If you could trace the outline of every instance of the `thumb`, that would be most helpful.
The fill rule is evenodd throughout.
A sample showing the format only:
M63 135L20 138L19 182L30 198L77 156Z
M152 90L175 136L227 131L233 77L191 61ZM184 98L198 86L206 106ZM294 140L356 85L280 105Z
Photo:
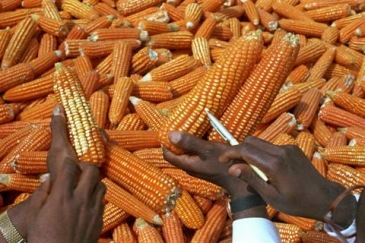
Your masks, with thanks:
M234 164L228 169L228 173L244 181L250 186L268 203L270 203L271 199L276 192L276 189L270 184L264 181L248 164L244 163L237 163L239 164Z
M209 142L203 140L198 138L193 135L186 132L174 131L173 131L169 134L169 138L172 143L179 148L185 151L187 151L193 153L199 153L204 150L205 147L209 146Z

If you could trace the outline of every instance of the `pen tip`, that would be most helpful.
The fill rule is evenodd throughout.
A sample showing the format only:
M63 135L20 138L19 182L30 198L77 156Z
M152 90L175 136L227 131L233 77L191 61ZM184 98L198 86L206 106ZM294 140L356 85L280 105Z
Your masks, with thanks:
M208 108L204 108L204 110L206 113L210 113L209 109Z

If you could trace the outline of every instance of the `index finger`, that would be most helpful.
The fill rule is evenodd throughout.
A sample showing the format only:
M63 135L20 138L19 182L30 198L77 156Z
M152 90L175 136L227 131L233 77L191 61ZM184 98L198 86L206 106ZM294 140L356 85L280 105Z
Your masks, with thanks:
M58 173L61 169L65 158L68 157L73 160L77 160L76 154L73 148L68 139L66 119L62 105L58 104L54 107L51 123L52 137L51 146L48 151L47 158L47 164L50 174L52 182L54 182Z

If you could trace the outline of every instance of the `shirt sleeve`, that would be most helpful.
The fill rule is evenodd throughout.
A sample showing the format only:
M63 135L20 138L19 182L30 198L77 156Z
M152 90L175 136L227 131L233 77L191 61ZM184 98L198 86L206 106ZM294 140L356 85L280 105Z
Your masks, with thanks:
M243 218L245 219L233 220L233 232L232 243L241 243L245 242L254 243L263 243L261 242L270 243L279 243L281 242L279 233L277 228L273 222L267 219L263 218Z
M355 233L356 233L356 220L354 220L350 226L342 231L340 231L343 236L349 236ZM327 224L325 222L324 227L324 231L329 235L338 239L338 237L335 232L332 231L331 227ZM354 243L356 239L355 235L354 237L350 238L347 239L348 243ZM353 194L357 201L359 200L359 194Z

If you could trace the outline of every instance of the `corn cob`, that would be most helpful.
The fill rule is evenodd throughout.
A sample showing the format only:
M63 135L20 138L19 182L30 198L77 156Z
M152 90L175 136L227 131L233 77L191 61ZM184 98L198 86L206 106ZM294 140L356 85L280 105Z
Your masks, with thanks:
M100 132L98 129L89 104L84 95L81 84L76 75L75 71L62 65L62 63L55 63L56 70L54 76L54 91L57 99L63 106L65 110L67 121L68 119L69 136L80 161L84 161L95 164L99 167L104 161L104 146Z
M117 130L123 131L128 130L144 130L146 126L146 125L137 113L132 113L125 115L121 121L118 125L116 129Z
M134 85L131 79L127 77L121 77L116 84L114 94L110 104L108 116L110 121L112 125L117 126L123 117L127 107L129 96L131 95Z
M294 84L303 82L308 78L309 72L308 72L309 70L307 66L302 64L300 65L299 65L292 70L286 79L285 84Z
M171 86L173 97L179 97L184 94L188 93L207 72L207 68L202 66L197 68L189 73L181 77L176 79L169 82Z
M168 242L184 243L185 242L185 238L181 222L177 215L175 211L170 211L172 212L168 215L162 215L162 218L164 223L162 227L162 234L165 241Z
M150 81L148 82L138 82L134 84L134 87L131 95L135 96L141 99L153 102L158 102L167 101L172 99L172 94L171 85L167 82L162 82Z
M299 20L284 19L280 19L278 22L280 27L281 28L287 31L314 37L321 37L324 31L328 26L329 25L321 23L315 22L311 22Z
M293 224L289 224L285 223L276 222L274 223L277 228L279 232L280 236L282 242L293 243L300 243L301 241L300 236L301 228Z
M319 117L315 116L312 121L311 126L310 124L310 129L317 142L318 142L320 146L325 147L327 144L330 138L332 133L331 132L327 127L323 121L317 118Z
M224 55L213 65L200 82L192 89L184 100L175 108L176 112L169 116L169 121L159 130L159 139L164 146L171 149L171 145L168 139L168 132L174 130L180 130L187 131L199 137L200 137L209 129L209 122L204 111L205 106L215 114L221 114L225 106L230 102L232 98L227 96L231 93L235 93L238 89L240 84L245 80L249 73L249 69L255 64L262 47L262 42L258 33L253 32L238 39L233 46L227 49ZM220 97L220 100L213 102L213 97ZM233 66L226 64L234 62L238 64ZM225 86L225 90L220 90L219 86ZM245 70L238 68L245 65ZM250 53L250 59L246 56ZM218 72L220 78L218 79Z
M98 12L94 9L91 7L76 0L63 0L62 3L62 8L63 10L68 12L73 16L76 18L81 19L88 19L93 20L98 18L99 16Z
M137 218L135 222L134 228L136 228L137 239L139 243L147 243L149 242L162 243L164 242L160 233L156 228L141 218Z
M21 202L26 200L27 199L32 195L31 193L23 192L24 193L20 193L16 198L15 197L14 204L17 204Z
M341 184L346 188L357 185L364 185L365 183L365 174L347 165L333 163L328 164L327 179L333 181L337 182ZM353 192L360 193L361 190L358 189Z
M14 33L11 38L3 56L1 66L3 70L7 69L10 67L15 65L19 60L25 49L32 38L35 32L36 28L36 23L31 17L27 17L18 24Z
M18 174L19 173L15 173L11 174L0 174L0 183L6 185L7 189L23 192L34 192L39 186L41 182L40 179L39 179L34 176Z
M102 181L105 184L107 191L105 195L105 199L110 202L124 210L127 213L137 218L140 217L148 222L159 225L163 224L161 217L145 205L132 195L107 178L102 179Z
M43 127L47 128L48 127L49 129L50 119L34 119L36 120L26 121L14 121L10 123L2 124L0 126L0 138L3 138L21 129L30 125L34 125Z
M149 47L145 47L140 50L134 55L133 56L131 63L130 72L133 73L144 74L148 71L154 67L158 59L158 53L150 48Z
M155 131L146 131L138 130L132 131L134 130L128 131L129 130L122 131L124 130L106 130L111 140L115 140L118 144L120 146L129 151L132 151L144 148L155 148L160 146L160 144L157 138L157 132Z
M257 25L260 23L260 18L257 9L252 1L246 0L241 0L241 5L245 11L245 14L248 19L252 24L256 26Z
M213 201L211 200L197 195L193 195L193 198L195 202L199 207L203 214L206 214L209 210L211 207L213 203Z
M95 118L96 123L99 128L104 128L106 123L109 105L109 96L104 92L99 90L95 92L91 95L89 100L91 109Z
M308 91L304 93L301 99L293 111L293 113L297 121L297 129L299 130L303 130L309 127L317 111L319 103L321 98L321 93L317 90L319 89L309 89Z
M37 174L44 173L48 172L47 161L47 151L24 151L19 154L17 158L12 164L12 166L15 172L23 174Z
M211 59L210 54L209 44L207 39L202 37L195 37L192 42L192 49L193 55L195 59L200 61L204 66L208 68L210 67L212 63Z
M319 151L323 157L327 160L331 162L344 164L351 165L363 165L365 161L364 155L365 147L361 146L336 146L338 147L333 147L329 148L321 149Z
M205 216L205 223L203 227L195 232L191 241L193 243L197 243L197 242L201 243L216 242L225 224L225 220L227 215L226 208L226 201L224 200L217 200Z
M179 197L180 190L176 181L156 167L142 160L136 156L130 153L118 145L109 143L106 147L106 155L107 159L105 164L102 168L105 175L109 178L122 186L132 193L135 197L144 203L153 210L158 213L164 212L168 212L172 209L176 199ZM154 184L150 184L153 180Z
M221 187L207 181L191 176L182 170L177 168L163 168L162 171L176 179L181 185L183 189L194 195L198 195L207 198L211 200L216 200L220 198L224 195L224 192Z
M311 67L310 73L308 79L311 79L322 78L326 72L328 68L335 58L336 48L332 47L333 48L328 48L327 51L323 53L321 57L320 57L312 68Z
M274 142L277 137L282 133L285 133L290 134L296 127L296 120L292 113L284 112L279 116L278 115L277 119L272 122L269 126L265 128L265 130L260 133L257 137L266 141L270 142Z
M340 132L334 132L330 137L326 146L324 147L327 148L332 148L340 146L346 146L347 144L347 140L346 135Z
M224 126L233 133L231 134L240 141L241 141L248 135L252 134L256 129L264 115L270 107L275 97L278 93L287 76L290 72L292 68L292 65L297 55L299 47L297 37L291 34L287 34L277 46L273 48L271 53L263 57L263 58L250 75L247 80L233 100L231 105L229 105L220 119ZM209 134L209 139L216 140L218 136L217 132L214 131ZM241 108L245 106L245 110ZM281 74L276 76L277 73Z
M350 74L344 74L346 75L342 75L339 79L334 90L337 91L341 91L345 93L350 93L352 89L354 86L354 75Z
M365 129L361 129L356 127L345 127L343 128L338 128L337 130L345 135L347 139L353 139L359 137L365 137Z
M308 16L315 21L320 22L326 22L333 21L347 17L351 15L351 9L349 5L350 4L340 4L339 2L339 4L307 11L304 13Z
M362 117L365 117L365 102L363 99L347 93L339 91L327 91L327 94L335 104L336 105L354 114L358 115Z
M62 38L66 37L68 33L68 31L66 23L62 20L54 19L49 17L43 16L41 16L37 14L32 14L31 16L32 18L42 30L49 34L53 35L57 37Z
M312 164L321 175L326 178L327 172L327 163L323 158L319 152L314 152L313 156L312 157L311 162Z
M297 88L293 87L289 87L289 88L279 93L275 98L273 102L261 121L262 123L266 123L270 122L284 112L288 111L292 108L296 106L299 102L302 96L300 92Z
M0 151L0 160L1 160L10 152L12 148L17 146L17 144L19 144L30 132L31 130L29 125L28 127L20 128L16 130L16 131L12 133L0 140L0 147L2 148Z
M7 27L7 28L0 30L0 58L1 60L5 52L7 46L11 38L10 27Z
M315 150L315 139L313 135L310 132L306 131L302 131L296 136L295 141L297 145L303 152L307 157L310 161L312 158L312 156Z
M10 150L8 154L1 160L0 165L0 171L3 173L12 173L13 171L11 165L16 159L20 152L27 151L47 150L50 146L51 136L50 130L45 128L35 127L30 132L23 140Z
M300 232L300 236L303 243L313 243L311 242L320 243L325 243L329 242L336 243L341 243L341 241L329 235L325 232L317 231L308 231L306 232Z
M350 23L344 27L339 30L339 42L344 43L345 43L350 40L351 37L354 36L354 32L357 28L365 23L365 16L362 16L361 18L354 20Z
M158 109L157 110L155 106L153 103L146 101L143 100L133 96L132 95L129 99L133 105L136 111L144 122L149 128L149 129L157 131L164 123L166 119Z
M44 54L52 51L56 51L56 50L58 47L57 38L54 36L50 34L46 33L44 33L40 40L38 52L38 57L40 57L44 55Z
M136 239L128 223L126 222L124 222L120 224L113 229L112 234L113 242L117 242L132 243L136 243Z
M20 0L12 0L14 1L8 0L3 0L2 3L2 11L11 11L17 9L19 7L20 7L22 1Z
M295 66L302 64L306 64L308 62L316 60L326 51L326 47L323 42L318 41L307 45L305 47L301 48L295 61Z
M357 115L351 113L340 108L338 108L332 105L328 105L324 104L320 109L318 116L321 120L331 125L334 125L340 127L344 127L351 126L358 127L364 129L365 129L365 119Z
M272 5L273 10L278 14L288 19L298 20L303 21L310 22L314 22L314 21L311 17L306 14L306 12L301 11L292 5L283 0L276 0Z
M232 237L232 226L233 220L230 218L228 218L225 222L225 224L223 230L222 230L220 235L219 238L219 242L221 242L226 239L228 239Z
M282 134L279 134L273 142L273 144L280 146L285 145L296 145L296 142L294 138L290 135L285 133L280 133Z
M149 46L152 48L157 48L178 49L183 49L190 48L192 42L193 36L190 32L186 31L177 31L175 32L171 32L153 35L150 37L150 41L147 42L147 46Z
M28 109L24 110L18 115L16 119L19 120L29 120L38 119L51 118L53 109L57 103L56 98L53 96L49 96L51 97L47 97L46 101L32 107Z
M20 111L20 105L16 103L10 103L6 104L0 104L0 124L11 122L17 116Z
M339 30L337 28L330 26L329 27L325 29L323 33L322 32L321 40L327 43L334 45L337 41L339 37Z
M297 226L303 230L307 231L312 230L314 230L316 225L316 220L312 219L294 216L282 213L283 212L278 212L276 215L277 218L282 221L289 224L293 224Z
M129 216L127 213L115 205L109 202L107 202L104 207L103 220L103 227L101 233L102 235L114 228L126 220Z
M163 156L163 152L161 148L144 148L146 149L142 149L134 151L133 154L151 164L159 168L175 168L175 166L166 161Z

